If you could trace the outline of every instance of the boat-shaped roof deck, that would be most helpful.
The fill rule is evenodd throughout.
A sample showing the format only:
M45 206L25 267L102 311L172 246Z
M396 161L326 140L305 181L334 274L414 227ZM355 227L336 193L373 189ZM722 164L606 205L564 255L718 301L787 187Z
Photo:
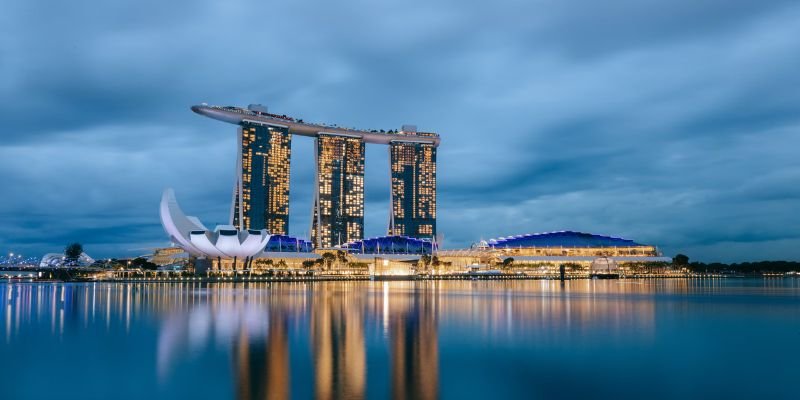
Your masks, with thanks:
M357 137L368 143L383 144L389 144L393 142L404 142L427 143L438 146L440 142L439 135L434 133L420 132L405 132L401 130L394 131L364 130L342 127L334 125L311 123L284 115L274 114L258 110L228 106L213 106L204 104L190 107L194 112L214 119L238 125L249 124L273 126L287 128L290 133L304 136L315 137L321 133Z

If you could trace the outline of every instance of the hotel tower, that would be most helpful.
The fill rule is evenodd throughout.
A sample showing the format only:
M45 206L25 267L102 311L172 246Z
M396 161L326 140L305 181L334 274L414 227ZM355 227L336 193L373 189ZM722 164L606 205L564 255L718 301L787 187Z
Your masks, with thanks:
M231 212L231 224L240 229L250 229L255 230L266 229L272 234L286 235L288 231L289 211L289 182L291 147L291 135L287 128L252 124L242 124L239 129L239 139L237 163L237 172Z
M391 209L388 235L404 236L433 239L436 233L436 148L433 144L402 141L393 141L390 145L391 179Z
M364 218L364 160L365 148L363 140L357 137L320 133L316 139L316 174L315 195L312 213L311 242L318 248L325 248L346 243L363 238Z

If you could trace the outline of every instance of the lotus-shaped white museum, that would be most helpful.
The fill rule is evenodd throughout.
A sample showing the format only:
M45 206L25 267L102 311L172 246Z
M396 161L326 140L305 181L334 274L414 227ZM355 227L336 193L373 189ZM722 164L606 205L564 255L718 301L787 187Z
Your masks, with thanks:
M225 258L243 258L252 257L261 252L266 246L270 238L266 230L249 230L241 231L231 225L219 225L212 231L208 229L194 216L186 216L178 205L172 189L166 189L163 194L160 206L160 214L162 225L172 241L192 255L202 257Z

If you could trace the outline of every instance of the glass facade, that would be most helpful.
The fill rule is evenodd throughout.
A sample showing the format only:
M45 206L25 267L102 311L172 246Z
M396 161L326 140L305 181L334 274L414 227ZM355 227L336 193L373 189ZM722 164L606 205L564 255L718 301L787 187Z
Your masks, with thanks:
M432 144L396 141L390 144L391 180L391 213L388 234L421 238L433 238L436 232L436 147Z
M239 130L239 176L235 187L231 223L239 229L265 229L272 234L284 235L288 234L290 157L291 157L291 135L286 127L243 124Z
M588 233L571 231L560 231L558 232L551 232L519 235L490 239L487 244L491 247L501 248L510 247L616 247L637 247L642 245L628 239L600 235Z
M311 243L299 238L283 235L276 235L271 236L264 250L266 252L311 252L313 249Z
M433 254L437 247L431 240L411 238L403 236L386 236L382 237L365 239L343 244L342 248L351 253L366 254Z
M655 246L642 244L627 239L573 231L562 231L558 232L537 233L504 237L489 240L486 244L490 249L501 250L505 255L524 256L566 256L585 257L618 256L624 257L631 256L640 256L651 257L660 256L658 250Z
M320 133L316 140L316 186L311 229L311 240L317 248L329 247L361 239L363 235L364 217L364 160L365 148L363 140L357 137Z

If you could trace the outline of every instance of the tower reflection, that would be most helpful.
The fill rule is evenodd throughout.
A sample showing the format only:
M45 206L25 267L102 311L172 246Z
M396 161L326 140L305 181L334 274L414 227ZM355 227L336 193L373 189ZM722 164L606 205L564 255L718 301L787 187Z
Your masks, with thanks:
M421 296L405 296L388 300L390 314L389 319L389 327L391 342L391 367L392 399L433 399L438 397L438 345L435 304L436 297L426 295Z
M315 377L315 395L316 399L363 398L366 380L366 355L363 318L364 301L360 291L351 291L330 285L322 285L313 292L311 310L311 338L313 350Z
M268 399L286 399L290 398L289 349L286 318L279 313L271 313L269 319L269 327L266 342L261 338L251 338L245 329L241 330L235 345L234 362L236 369L235 378L236 398L243 400Z

